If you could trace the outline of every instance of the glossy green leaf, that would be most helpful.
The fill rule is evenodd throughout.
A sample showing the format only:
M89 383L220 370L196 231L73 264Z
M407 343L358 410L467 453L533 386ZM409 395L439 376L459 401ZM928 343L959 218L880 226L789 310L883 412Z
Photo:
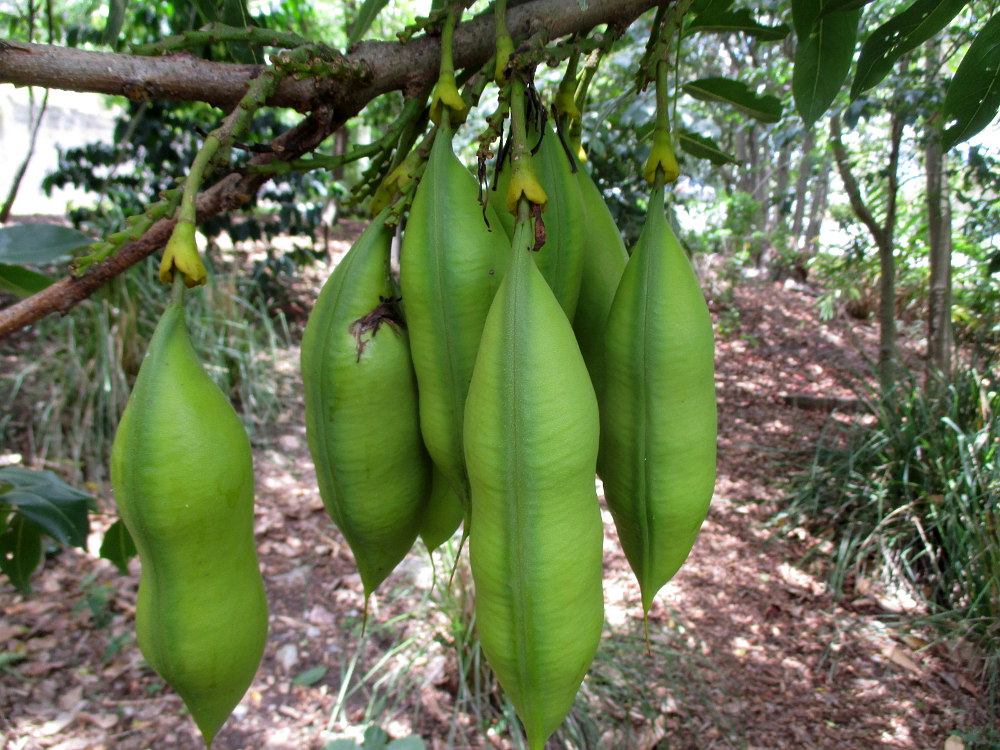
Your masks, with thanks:
M763 25L754 18L751 10L746 8L720 12L713 12L696 16L688 26L686 32L741 33L765 41L778 41L785 38L790 33L790 27L786 24L775 26Z
M0 228L0 262L19 265L46 265L60 262L68 259L73 251L92 243L92 239L80 231L66 227L48 224L24 224L4 227Z
M685 152L696 158L705 159L717 166L739 162L735 157L724 151L710 138L685 130L680 130L676 133L680 146Z
M93 498L65 483L54 474L47 471L35 471L17 466L0 469L0 504L7 504L15 508L20 514L34 522L46 533L61 543L79 547L85 547L89 526L88 510L93 504Z
M123 575L128 573L128 561L137 554L134 542L123 522L119 519L114 522L105 533L99 552L101 558L107 559L114 564Z
M796 108L805 123L811 125L827 111L841 88L850 70L861 13L860 9L832 13L818 20L807 35L799 38L794 59L792 89Z
M943 139L943 147L947 149L977 134L991 122L1000 108L1000 12L988 21L971 44L947 90L944 106L947 127Z
M388 0L366 0L358 11L351 27L348 42L348 46L352 45L359 41L369 29L379 14L388 3Z
M969 0L918 0L873 31L862 47L851 92L851 99L882 81L900 57L936 35L968 4Z
M13 585L23 592L30 592L29 578L40 563L42 554L41 531L37 526L20 514L14 514L10 519L8 526L0 534L0 570L7 575Z
M29 297L53 283L53 279L41 273L16 265L0 263L0 289L1 289L21 298Z
M682 86L683 91L694 98L704 101L726 103L760 122L773 123L780 121L783 106L777 97L770 95L760 95L751 90L748 85L742 82L720 77L708 77L689 82Z

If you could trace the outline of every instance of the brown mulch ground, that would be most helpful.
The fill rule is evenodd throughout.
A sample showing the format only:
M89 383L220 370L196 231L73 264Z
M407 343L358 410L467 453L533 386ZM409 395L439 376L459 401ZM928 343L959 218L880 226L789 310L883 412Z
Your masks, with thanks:
M960 748L955 737L986 721L974 676L956 654L890 629L879 616L890 603L873 592L837 603L814 572L795 565L814 540L801 529L777 529L768 523L779 506L788 459L812 444L827 415L787 405L783 395L846 396L845 377L864 368L855 343L872 352L875 328L855 321L817 322L809 293L766 282L751 282L712 309L724 332L719 343L720 461L716 500L689 562L658 597L650 616L650 651L644 643L638 595L606 513L605 586L608 624L601 650L567 726L565 745L553 740L549 747L634 748ZM374 602L367 634L360 638L362 592L349 550L321 507L305 439L300 400L294 388L289 391L288 416L257 451L257 540L271 607L271 632L265 658L252 687L214 743L215 750L244 748L311 749L375 722L396 737L418 732L431 748L514 747L500 712L480 703L491 731L478 730L468 688L456 678L459 656L453 642L467 633L462 617L470 602L458 592L468 570L460 564L452 590L443 583L448 561L437 560L437 587L424 551L415 549ZM201 742L180 701L143 663L132 634L138 566L126 578L97 556L72 549L47 562L28 598L0 582L0 727L5 749L198 748Z

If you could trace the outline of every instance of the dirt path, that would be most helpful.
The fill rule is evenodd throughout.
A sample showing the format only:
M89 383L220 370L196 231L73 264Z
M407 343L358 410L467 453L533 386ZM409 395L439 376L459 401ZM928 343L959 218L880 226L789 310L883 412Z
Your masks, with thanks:
M663 591L651 612L649 652L643 639L638 596L606 513L605 580L608 625L599 655L564 731L565 743L551 742L549 747L650 748L943 748L950 734L970 730L979 720L974 685L940 647L917 651L880 624L873 599L836 604L813 574L794 565L811 541L800 529L780 536L766 524L778 507L783 459L811 444L826 415L786 405L783 394L845 395L839 379L862 363L846 334L850 330L869 344L874 332L856 324L816 322L807 295L775 285L746 285L713 311L722 333L718 353L720 409L720 469L716 500L690 562ZM488 675L462 643L470 640L467 567L459 565L454 586L432 585L433 572L423 551L413 551L374 603L366 638L360 639L362 595L350 552L322 510L306 445L297 390L288 389L288 418L257 453L258 489L257 539L271 606L271 632L265 659L252 689L214 742L214 750L322 748L326 741L376 723L395 737L418 732L431 748L512 747L503 709L484 699ZM199 748L197 735L179 700L142 662L132 637L137 566L124 578L107 562L71 550L48 562L27 599L0 583L0 729L7 749ZM471 676L465 683L455 678L460 668ZM439 580L448 560L437 560Z

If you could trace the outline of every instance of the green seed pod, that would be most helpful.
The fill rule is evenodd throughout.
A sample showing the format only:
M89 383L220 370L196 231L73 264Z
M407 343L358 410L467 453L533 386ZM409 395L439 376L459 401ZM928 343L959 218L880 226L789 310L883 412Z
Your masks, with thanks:
M573 322L573 327L600 404L603 399L605 359L604 350L605 329L611 305L628 257L621 235L599 189L581 163L574 175L579 186L584 206L585 230L582 243L583 267L579 299Z
M537 253L536 263L569 319L573 319L578 302L584 265L583 244L588 221L578 180L556 132L546 125L541 136L535 127L528 127L529 144L539 143L538 151L531 158L535 173L547 198L547 204L542 215L546 236L546 242ZM509 164L503 164L499 172L496 191L491 192L491 205L497 205L500 218L509 237L514 230L514 217L510 211L500 210L508 193L511 169Z
M431 484L431 489L420 527L420 536L429 551L435 550L454 535L463 520L464 512L463 506L451 486L438 469L433 470Z
M606 331L606 379L601 416L601 466L607 503L615 522L621 544L640 585L644 610L647 614L655 595L682 565L694 543L709 506L715 482L717 416L714 383L713 333L709 311L693 270L664 214L663 190L656 190L650 201L646 223L626 267L612 305Z
M400 282L411 341L413 364L418 379L421 431L430 456L457 494L464 507L468 507L468 480L462 446L462 425L466 396L487 312L505 268L510 250L508 241L492 208L485 213L492 229L487 227L479 201L477 181L453 154L450 129L440 128L435 138L426 168L416 190L403 236L400 258Z
M524 724L531 750L540 750L568 712L598 646L603 622L602 569L602 524L594 484L599 424L596 397L569 323L529 253L532 227L525 221L514 240L515 257L490 310L472 380L465 417L466 454L472 490L470 541L471 566L475 584L477 628L485 656Z
M251 683L263 653L267 631L267 605L253 538L253 481L251 448L243 425L227 399L201 368L188 337L180 295L166 308L154 334L114 440L111 457L111 475L118 512L136 544L142 568L136 615L137 641L147 661L183 698L208 746Z
M391 228L385 225L388 210L375 219L337 265L322 289L304 332L300 358L306 406L307 439L315 464L320 493L326 509L352 549L368 597L404 557L415 541L430 485L430 463L420 437L416 385L406 332L394 310L395 290L390 273Z

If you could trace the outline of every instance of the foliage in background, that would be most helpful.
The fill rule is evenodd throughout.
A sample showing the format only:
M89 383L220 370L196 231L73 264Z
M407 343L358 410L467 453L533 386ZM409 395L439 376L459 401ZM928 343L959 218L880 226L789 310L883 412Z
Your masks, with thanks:
M0 468L0 570L21 592L30 593L30 577L41 563L49 540L65 545L85 548L89 529L88 512L96 506L92 497L68 485L50 472L38 472L15 466Z
M71 316L46 318L37 325L38 335L20 346L17 369L5 375L0 388L0 445L20 453L26 464L56 468L61 476L75 482L106 482L106 469L113 435L144 353L169 292L157 278L157 259L149 259L84 303ZM260 436L262 427L276 420L281 412L282 381L291 377L291 364L283 370L279 352L291 338L282 316L273 317L263 303L255 302L246 273L220 268L202 291L189 295L187 322L202 365L240 412L251 436Z
M843 595L860 578L875 578L920 603L927 614L951 636L964 636L983 647L987 662L984 672L996 696L1000 697L1000 380L996 362L978 367L966 366L950 381L929 389L912 376L880 400L863 390L858 393L864 405L863 415L847 424L832 420L818 445L809 470L794 481L787 513L832 545L828 579L834 591Z

